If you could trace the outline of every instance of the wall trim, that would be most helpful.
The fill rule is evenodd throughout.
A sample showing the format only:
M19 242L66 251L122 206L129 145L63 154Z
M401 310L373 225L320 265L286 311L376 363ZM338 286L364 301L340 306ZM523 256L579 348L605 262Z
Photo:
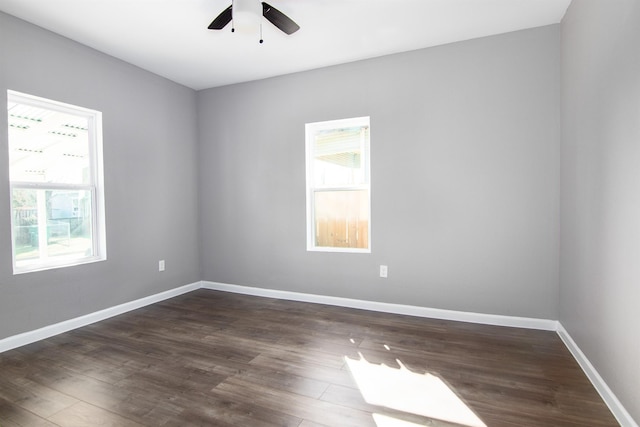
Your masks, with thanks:
M5 338L0 341L0 353L35 342L78 328L94 323L140 308L196 290L201 287L201 282L197 282L183 286L129 302L71 319L50 325L41 328Z
M337 306L413 316L500 326L514 327L552 331L557 331L557 321L553 320L467 312L424 307L347 298L269 289L236 285L206 281L202 281L202 287L206 289L223 291L249 295Z
M639 427L598 373L564 328L559 321L543 319L475 313L379 302L285 291L228 284L215 282L203 281L202 288L206 289L273 298L339 306L397 314L491 325L543 330L556 332L579 364L618 422L624 427Z
M322 304L421 317L511 327L555 331L568 349L622 427L640 427L626 410L560 322L553 320L478 313L458 311L346 298L236 285L206 281L200 281L112 307L27 332L5 338L0 340L0 353L119 315L140 308L200 289L207 289L263 297Z
M567 331L559 321L558 324L557 333L593 385L615 417L622 427L638 427L638 425L617 398L591 363L587 358Z

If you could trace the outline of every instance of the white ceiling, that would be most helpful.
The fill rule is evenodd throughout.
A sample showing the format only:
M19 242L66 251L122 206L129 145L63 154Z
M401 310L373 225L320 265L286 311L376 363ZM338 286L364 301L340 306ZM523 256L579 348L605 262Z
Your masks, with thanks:
M231 4L231 0L0 0L0 10L57 33L196 90L254 80L389 54L557 23L561 21L571 0L267 0L270 4L287 15L300 25L301 29L292 35L286 35L263 19L263 44L259 43L260 35L231 33L230 25L221 31L208 30L207 26L220 12Z

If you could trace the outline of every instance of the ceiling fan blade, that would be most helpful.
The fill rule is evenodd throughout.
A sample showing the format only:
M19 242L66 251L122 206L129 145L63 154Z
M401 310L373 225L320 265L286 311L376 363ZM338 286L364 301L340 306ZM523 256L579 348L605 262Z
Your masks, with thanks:
M265 2L262 2L263 8L263 16L275 26L279 29L285 33L289 35L295 32L301 27L297 24L287 16L272 6Z
M219 30L224 28L232 19L232 6L229 7L220 13L211 23L208 27L208 29L215 30Z

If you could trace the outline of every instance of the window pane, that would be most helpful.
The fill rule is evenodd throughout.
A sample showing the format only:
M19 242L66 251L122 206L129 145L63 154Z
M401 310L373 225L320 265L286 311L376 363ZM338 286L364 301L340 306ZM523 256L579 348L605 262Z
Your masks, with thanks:
M368 116L312 123L307 123L305 127L306 140L307 190L307 250L347 252L370 253L370 137L370 121Z
M106 260L103 177L102 168L102 137L101 112L13 91L7 90L8 147L10 188L12 193L11 212L12 219L13 273L17 274Z
M355 127L321 130L316 133L313 147L314 155L314 186L326 186L355 185L362 184L366 182L363 154L365 140L368 136L368 127L358 126Z
M45 191L47 210L47 243L49 256L77 255L79 257L88 257L93 255L93 246L91 240L92 231L91 214L91 191L84 191L53 190Z
M38 259L40 255L39 249L37 195L35 190L28 190L18 189L13 191L12 196L13 232L15 256L16 260Z
M90 165L89 156L88 121L86 117L13 102L8 103L10 177L12 181L71 184L86 184L90 182L89 169Z
M93 255L91 212L91 192L82 190L46 190L14 189L13 194L14 238L16 265L26 265L33 261L41 261L55 257L78 258L89 257Z
M314 193L315 246L322 247L357 248L368 248L369 231L368 204L368 191L363 190L355 191L318 191Z

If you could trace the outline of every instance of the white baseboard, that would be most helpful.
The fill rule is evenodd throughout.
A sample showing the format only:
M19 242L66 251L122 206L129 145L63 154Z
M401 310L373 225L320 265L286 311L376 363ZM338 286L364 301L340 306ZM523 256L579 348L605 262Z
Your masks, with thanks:
M0 353L63 333L84 326L103 320L149 305L198 289L202 286L200 282L194 283L129 302L92 313L55 324L49 325L39 329L8 337L4 339L0 340Z
M578 363L595 388L622 427L638 427L638 425L627 411L590 362L560 322L558 322L557 333L566 346Z
M562 325L554 320L474 313L371 301L251 287L205 281L200 281L113 307L10 337L0 340L0 353L103 320L202 288L256 296L322 304L421 317L502 326L553 331L557 333L581 367L622 427L639 427Z
M579 364L602 398L622 427L639 427L579 348L561 324L554 320L483 314L387 303L284 291L234 285L214 282L202 281L202 288L257 296L323 304L422 317L512 327L553 331L557 333Z
M413 316L500 326L504 326L553 331L557 331L557 321L552 320L487 314L447 310L416 306L380 302L321 295L302 293L243 286L215 282L203 281L202 287L207 289L231 292L235 293L297 301L323 304L397 314L409 315Z

